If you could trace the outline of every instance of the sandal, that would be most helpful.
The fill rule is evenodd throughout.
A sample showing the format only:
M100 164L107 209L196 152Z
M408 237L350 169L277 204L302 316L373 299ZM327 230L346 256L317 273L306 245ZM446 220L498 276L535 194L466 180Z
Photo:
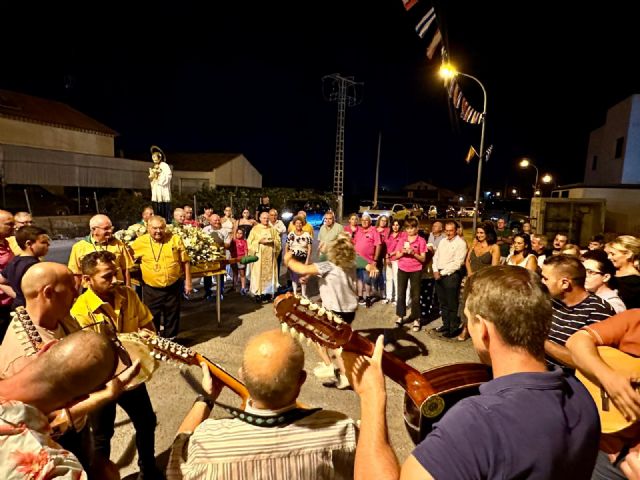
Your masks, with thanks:
M398 327L402 326L403 322L403 319L399 317L398 317L395 322L395 325Z
M415 322L414 320L412 327L412 331L416 332L420 331L421 327L421 325L419 321L417 319Z
M463 342L469 339L470 337L470 335L466 327L464 327L462 331L456 338L457 341Z

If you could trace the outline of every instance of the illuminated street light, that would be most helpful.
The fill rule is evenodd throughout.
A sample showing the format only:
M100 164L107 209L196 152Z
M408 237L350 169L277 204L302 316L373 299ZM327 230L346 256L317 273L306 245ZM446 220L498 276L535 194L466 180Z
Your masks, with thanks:
M549 174L545 174L542 178L542 182L546 184L549 184L553 182L553 177Z
M481 87L483 94L483 110L481 116L481 123L482 121L480 144L478 155L479 159L478 164L477 178L475 196L475 206L473 218L473 231L475 232L478 221L478 216L480 208L481 177L482 173L482 167L484 155L484 146L487 106L487 93L483 84L474 76L458 71L450 64L443 64L441 67L439 72L441 77L445 79L450 79L459 75L473 80Z

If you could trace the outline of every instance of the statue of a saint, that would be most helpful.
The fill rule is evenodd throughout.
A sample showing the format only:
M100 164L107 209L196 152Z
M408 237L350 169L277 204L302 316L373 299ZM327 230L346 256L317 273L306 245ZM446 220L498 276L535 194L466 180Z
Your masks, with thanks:
M152 160L154 164L149 170L149 177L151 189L151 198L155 205L154 211L158 214L168 219L170 214L171 188L172 170L166 162L166 158L162 150L153 144L150 149Z

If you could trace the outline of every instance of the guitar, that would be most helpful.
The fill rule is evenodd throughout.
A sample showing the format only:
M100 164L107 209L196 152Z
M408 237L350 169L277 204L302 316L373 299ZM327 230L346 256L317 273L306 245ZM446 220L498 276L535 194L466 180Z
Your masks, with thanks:
M207 366L212 375L240 397L242 401L242 408L243 410L249 397L249 392L244 384L226 371L222 367L191 349L161 337L155 336L151 336L145 338L141 337L141 341L145 343L149 350L152 357L158 360L170 363L179 364L185 364L199 367L203 361Z
M581 381L588 391L593 399L598 411L601 423L601 431L606 434L615 433L625 429L635 423L626 419L613 403L605 390L600 386L589 380L580 370L576 370L576 377ZM636 376L640 376L640 358L634 357L611 347L602 346L598 348L598 352L603 361L617 372L625 375Z
M405 390L404 420L409 434L415 443L421 441L431 430L434 424L459 400L465 397L478 394L478 389L481 384L491 379L491 372L488 366L477 363L462 363L446 365L421 372L415 369L396 356L385 351L382 356L382 371L392 380ZM282 324L282 330L295 337L313 342L330 349L340 349L368 356L373 354L375 344L353 330L335 314L303 298L288 293L275 298L274 307L276 315Z

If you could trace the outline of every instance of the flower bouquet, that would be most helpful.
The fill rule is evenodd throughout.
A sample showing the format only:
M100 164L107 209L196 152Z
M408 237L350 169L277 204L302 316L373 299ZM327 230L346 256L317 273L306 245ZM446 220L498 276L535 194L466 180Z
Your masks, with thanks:
M178 226L172 225L167 225L167 230L181 237L182 241L191 260L191 270L192 274L201 274L206 271L218 270L219 266L217 262L226 258L224 248L217 245L212 237L204 232L199 228L189 225Z
M114 233L115 238L119 240L128 245L134 241L138 237L148 232L145 224L134 224L122 230L118 230L118 231Z

